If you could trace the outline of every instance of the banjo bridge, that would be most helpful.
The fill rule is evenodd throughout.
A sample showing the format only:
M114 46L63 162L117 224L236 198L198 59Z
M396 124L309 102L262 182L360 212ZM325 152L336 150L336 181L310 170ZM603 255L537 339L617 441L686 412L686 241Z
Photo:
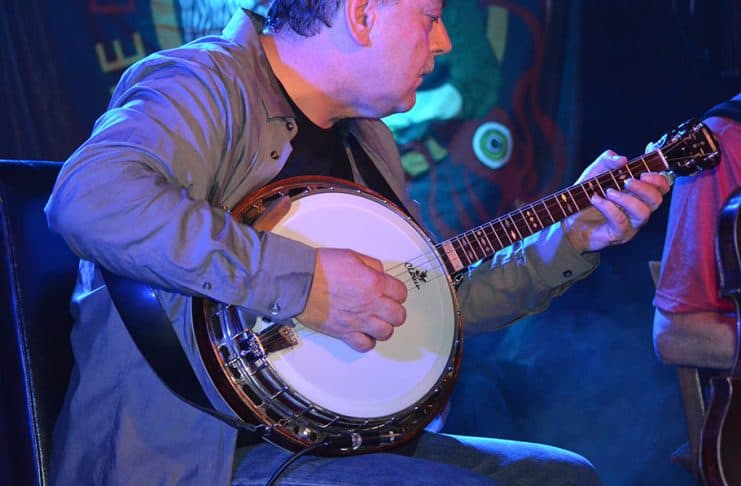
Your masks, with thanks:
M298 345L298 337L292 326L280 324L274 324L260 332L256 336L259 340L266 355Z

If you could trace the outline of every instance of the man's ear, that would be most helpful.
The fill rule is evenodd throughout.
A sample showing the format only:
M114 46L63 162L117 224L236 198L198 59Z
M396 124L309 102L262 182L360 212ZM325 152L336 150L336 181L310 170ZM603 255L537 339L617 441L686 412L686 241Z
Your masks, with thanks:
M348 25L348 29L353 39L359 44L365 46L369 46L371 42L370 36L377 14L376 9L378 0L346 0L345 5L345 13Z

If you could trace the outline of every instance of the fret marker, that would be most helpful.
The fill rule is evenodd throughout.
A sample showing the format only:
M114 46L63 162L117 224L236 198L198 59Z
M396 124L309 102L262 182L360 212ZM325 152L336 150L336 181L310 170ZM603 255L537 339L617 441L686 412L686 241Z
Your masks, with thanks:
M478 241L485 253L491 253L491 249L483 233L480 229L475 232Z
M561 194L561 199L569 213L569 214L574 212L574 210L569 200L565 195L566 194Z

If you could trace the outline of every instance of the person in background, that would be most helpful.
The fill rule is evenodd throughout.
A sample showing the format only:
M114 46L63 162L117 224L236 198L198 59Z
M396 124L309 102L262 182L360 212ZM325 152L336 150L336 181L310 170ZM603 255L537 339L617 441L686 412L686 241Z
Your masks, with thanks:
M236 429L177 399L157 378L130 338L102 279L101 268L155 286L157 295L213 407L228 414L228 408L213 386L195 348L189 301L197 295L280 321L296 318L306 326L339 339L357 352L367 352L405 323L407 287L384 271L380 261L349 249L316 248L237 221L224 211L269 182L297 175L329 175L353 181L383 194L421 222L419 210L405 192L403 171L393 136L379 118L411 109L423 77L432 71L436 57L452 49L442 18L444 0L274 0L266 20L239 9L221 36L207 37L142 60L126 71L91 135L65 163L46 208L49 224L82 260L72 304L76 322L71 338L75 357L74 373L53 437L52 475L56 484L263 484L290 455L269 443L238 442ZM549 301L594 270L600 248L629 241L661 203L670 186L661 174L646 174L591 200L593 206L498 253L491 261L472 270L457 290L468 333L492 330L547 307ZM280 479L288 484L423 484L588 485L600 483L592 464L575 453L543 445L424 432L418 438L395 451L344 457L299 457ZM627 159L607 150L584 172L582 179L624 165Z
M719 211L729 195L741 185L741 110L741 92L731 99L709 110L704 122L717 138L721 154L721 163L712 170L705 171L693 177L678 178L674 185L669 211L669 217L654 305L654 345L658 358L663 362L669 364L716 369L730 369L735 348L736 310L733 301L719 296L719 279L715 256L715 241Z

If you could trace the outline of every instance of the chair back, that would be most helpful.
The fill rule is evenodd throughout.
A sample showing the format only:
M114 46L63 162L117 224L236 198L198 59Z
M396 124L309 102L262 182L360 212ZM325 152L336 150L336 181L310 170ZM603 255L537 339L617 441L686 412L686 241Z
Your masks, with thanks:
M0 461L6 460L7 464L0 463L0 483L9 484L38 485L48 484L48 477L51 436L55 421L63 402L72 367L72 358L69 336L72 324L69 303L77 272L78 260L59 236L48 230L43 209L61 165L57 162L0 160L0 237L3 246L0 260L0 315L4 316L0 329L0 364L3 370L0 385L0 430L3 438L0 447Z

